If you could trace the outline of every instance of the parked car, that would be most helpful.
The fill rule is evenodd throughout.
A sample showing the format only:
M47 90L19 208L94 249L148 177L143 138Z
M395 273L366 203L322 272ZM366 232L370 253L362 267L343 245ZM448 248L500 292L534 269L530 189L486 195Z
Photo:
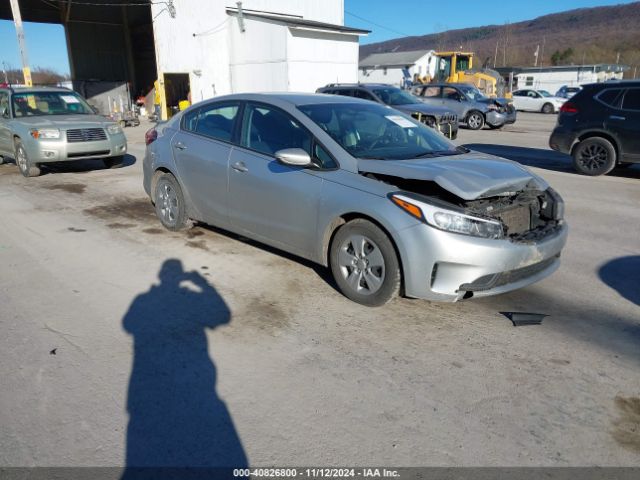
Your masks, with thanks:
M475 85L465 84L431 84L414 87L413 92L428 105L441 106L455 112L460 120L465 123L467 127L473 130L480 130L486 125L493 129L502 127L507 124L512 124L516 121L517 113L511 102L505 99L495 99L487 97Z
M442 135L408 115L373 102L342 96L283 93L279 94L235 94L196 104L146 134L147 147L143 163L144 187L155 206L159 221L170 231L185 229L193 220L215 225L330 267L339 289L350 299L368 306L381 305L400 292L407 296L442 301L452 301L501 293L529 285L550 275L559 265L559 257L567 237L567 227L563 220L563 200L543 179L517 163L455 146Z
M567 85L563 86L557 91L555 96L558 97L567 99L571 98L576 94L581 91L582 87L578 86L565 86Z
M316 93L323 93L354 97L381 103L408 114L418 119L427 125L438 130L450 139L456 139L458 132L458 117L452 110L436 106L426 105L415 96L408 92L394 86L386 84L364 83L357 84L330 84L325 87L317 89Z
M108 168L121 165L127 149L126 139L120 126L114 122L96 114L87 102L78 94L70 90L61 88L28 88L0 88L0 164L7 157L14 158L21 173L26 177L32 177L40 174L40 165L44 163L68 161L84 159L100 159Z
M608 174L614 167L625 167L640 162L640 82L636 81L630 82L610 82L585 85L582 90L563 105L559 114L557 124L550 137L549 144L552 149L572 155L574 168L582 174L594 176Z
M541 112L547 114L556 113L567 99L551 96L548 92L544 91L529 89L523 89L513 92L513 103L516 109L522 111Z

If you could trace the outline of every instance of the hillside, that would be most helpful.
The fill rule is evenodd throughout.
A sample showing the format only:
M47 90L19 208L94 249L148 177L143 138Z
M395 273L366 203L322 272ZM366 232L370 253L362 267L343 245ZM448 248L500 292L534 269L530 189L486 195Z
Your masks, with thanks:
M361 46L360 51L361 60L371 53L425 49L448 50L461 48L476 52L481 62L486 60L490 66L514 66L534 65L536 46L540 45L540 61L543 65L583 63L616 63L619 54L619 63L633 66L629 74L633 76L633 67L640 65L640 2L623 5L578 9L544 16L524 22L445 31L439 33L420 36L407 37ZM429 23L436 21L446 24L446 18L440 19L429 19Z

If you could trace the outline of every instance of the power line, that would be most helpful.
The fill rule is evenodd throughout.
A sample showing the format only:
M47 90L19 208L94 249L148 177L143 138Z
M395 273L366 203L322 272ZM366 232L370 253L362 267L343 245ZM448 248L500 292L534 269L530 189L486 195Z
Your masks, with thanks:
M355 14L352 13L346 10L345 9L345 13L373 25L391 32L400 35L404 37L411 37L416 35L411 35L391 29L382 25Z
M81 6L90 6L113 7L136 7L140 6L161 5L172 5L174 0L161 1L157 1L151 0L139 2L133 2L129 1L121 3L114 3L109 0L105 0L105 3L95 2L87 2L75 0L58 0L59 3L70 5Z

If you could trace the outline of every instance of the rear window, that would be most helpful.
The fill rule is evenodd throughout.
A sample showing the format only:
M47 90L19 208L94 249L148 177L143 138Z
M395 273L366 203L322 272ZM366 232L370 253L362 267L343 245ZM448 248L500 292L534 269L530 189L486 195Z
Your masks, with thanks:
M622 108L629 110L640 110L640 89L628 89L625 94L623 100Z
M600 93L597 97L601 102L609 106L615 107L619 104L618 99L622 90L620 89L607 89Z

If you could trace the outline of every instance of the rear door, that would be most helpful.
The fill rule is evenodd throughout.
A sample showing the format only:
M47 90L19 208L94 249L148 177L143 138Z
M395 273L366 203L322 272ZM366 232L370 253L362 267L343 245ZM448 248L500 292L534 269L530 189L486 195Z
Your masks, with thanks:
M183 118L179 130L171 140L171 145L181 181L193 205L205 222L222 226L227 222L227 194L228 162L241 106L239 102L213 102L187 113Z
M307 256L314 251L317 240L317 212L323 181L318 173L310 169L285 165L276 160L275 152L288 148L300 148L307 151L313 158L315 142L312 135L289 114L271 105L255 103L248 103L244 111L240 144L231 153L229 175L229 218L234 229L246 232L249 236L260 239L272 244L286 246L287 250Z
M421 98L426 104L434 106L442 106L443 102L442 95L442 88L439 86L425 86L421 93Z
M624 154L629 160L640 161L640 88L629 88L624 93L622 98L621 109L617 111L613 111L609 117L609 122L611 128L615 128L622 143L622 147Z

